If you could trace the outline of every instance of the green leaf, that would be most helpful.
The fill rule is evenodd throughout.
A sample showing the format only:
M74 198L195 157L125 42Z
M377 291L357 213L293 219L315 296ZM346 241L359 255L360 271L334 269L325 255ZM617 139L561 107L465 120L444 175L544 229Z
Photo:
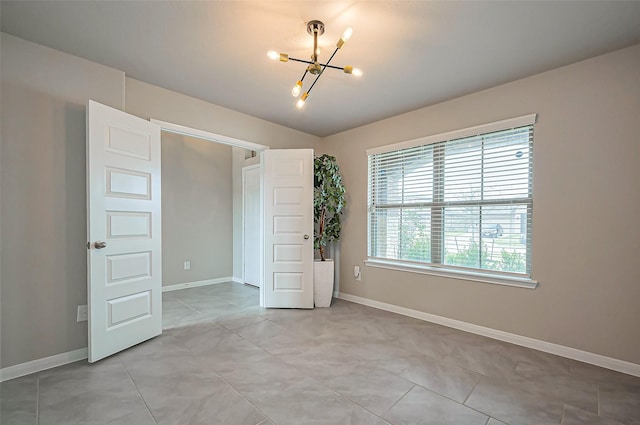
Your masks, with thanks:
M339 239L341 231L341 224L340 220L345 204L345 196L346 190L343 184L338 165L335 157L325 154L314 158L314 243L315 250L325 246L330 242ZM322 234L319 234L319 223L320 217L324 214L325 218L325 225Z

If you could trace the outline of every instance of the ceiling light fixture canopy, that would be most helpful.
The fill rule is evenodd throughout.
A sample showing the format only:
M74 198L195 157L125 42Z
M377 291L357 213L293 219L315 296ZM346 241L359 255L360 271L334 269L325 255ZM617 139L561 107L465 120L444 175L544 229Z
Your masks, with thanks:
M314 42L313 53L310 61L291 57L287 54L273 51L266 52L269 58L283 62L294 61L308 64L301 78L295 84L291 92L294 97L301 96L296 105L299 109L303 107L312 89L326 68L341 70L345 73L358 77L362 76L362 70L349 66L340 67L329 64L340 48L352 37L352 28L347 28L338 42L334 51L326 63L319 63L318 58L320 51L318 44L318 36L322 35L325 30L324 23L318 20L312 20L307 23L307 32L314 37ZM303 82L308 73L317 76L310 87L306 92L302 93Z

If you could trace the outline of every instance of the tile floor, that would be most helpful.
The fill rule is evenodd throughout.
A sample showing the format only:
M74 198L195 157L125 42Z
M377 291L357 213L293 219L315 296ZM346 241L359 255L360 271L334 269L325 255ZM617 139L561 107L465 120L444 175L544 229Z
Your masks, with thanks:
M640 378L634 377L417 320L335 299L331 308L311 310L263 310L258 307L258 289L232 283L164 293L164 331L163 335L91 366L84 361L1 383L0 416L1 425L102 425L227 424L231 425L338 424L365 425L389 424L486 425L515 424L610 425L640 425Z

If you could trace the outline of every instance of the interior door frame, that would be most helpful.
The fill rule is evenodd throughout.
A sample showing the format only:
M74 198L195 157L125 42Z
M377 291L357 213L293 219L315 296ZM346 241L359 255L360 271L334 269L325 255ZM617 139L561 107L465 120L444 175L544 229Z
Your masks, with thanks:
M259 152L270 149L269 146L259 144L235 138L214 133L204 130L197 129L168 122L155 119L150 119L150 122L158 124L160 127L161 131L164 131L188 136L206 140L211 142L223 144Z
M212 142L255 151L260 153L271 148L267 146L203 130L172 123L152 118L148 121L158 124L161 131L198 138ZM260 192L260 206L261 220L260 243L262 248L264 244L263 234L264 232L264 208L263 204L264 198L263 189ZM242 279L244 279L244 228L241 229L242 265ZM261 282L260 291L260 305L264 307L264 282ZM260 275L264 276L264 259L261 263ZM260 186L263 187L263 173L260 173ZM261 167L260 163L256 166ZM243 196L243 203L244 201L244 193Z
M242 269L242 278L244 283L246 283L245 268L246 253L245 234L245 212L246 208L245 203L245 195L246 173L251 170L261 169L261 164L259 163L242 167L242 225L241 229L242 247L242 261L241 265ZM262 211L262 199L260 199L261 225L261 230L259 235L260 241L261 253L263 249L263 231L262 220L264 215L264 211ZM262 292L263 286L263 270L260 270L260 278L259 287ZM260 198L262 198L262 174L259 175L260 183ZM261 266L264 266L263 261L261 261Z

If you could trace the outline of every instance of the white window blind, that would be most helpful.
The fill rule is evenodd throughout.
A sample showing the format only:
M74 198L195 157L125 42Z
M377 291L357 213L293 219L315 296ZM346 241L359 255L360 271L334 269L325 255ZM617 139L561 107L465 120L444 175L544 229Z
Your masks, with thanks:
M515 119L518 127L506 128L483 133L392 150L381 149L369 156L369 258L425 264L436 267L510 274L526 278L531 275L532 194L533 166L533 117L528 125L521 119ZM510 124L508 120L503 122L506 127Z

